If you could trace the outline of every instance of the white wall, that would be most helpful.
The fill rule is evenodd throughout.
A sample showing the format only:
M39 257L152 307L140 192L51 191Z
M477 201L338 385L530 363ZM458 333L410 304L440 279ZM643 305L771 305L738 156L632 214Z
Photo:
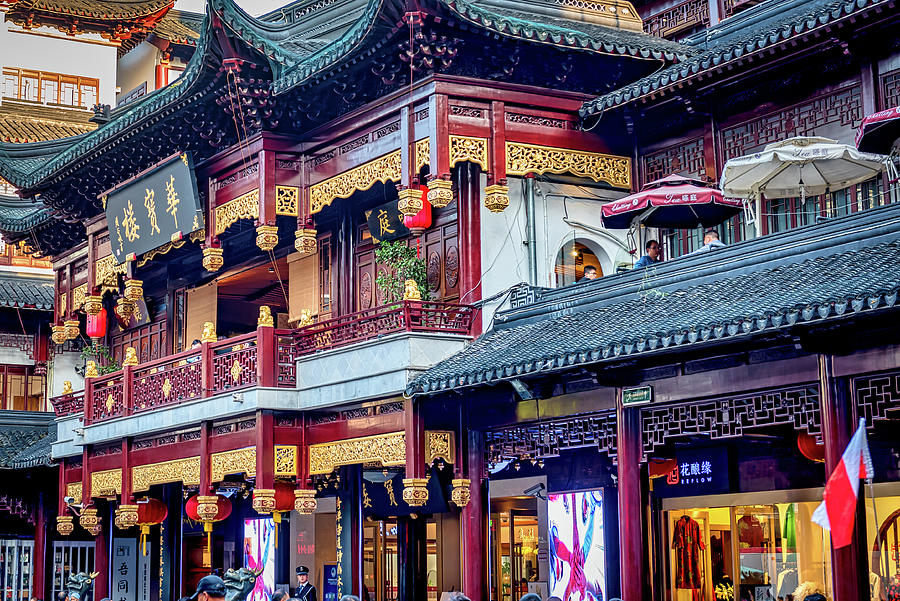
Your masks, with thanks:
M5 21L5 14L0 10L0 67L34 69L63 74L96 78L100 83L99 95L100 103L115 105L117 47L110 44L97 35L81 35L76 38L69 37L55 29L41 28L26 32L16 25Z
M84 381L75 371L75 366L81 364L81 354L76 352L57 353L53 358L48 370L48 380L47 384L48 398L53 398L62 394L63 386L63 382L67 380L71 382L74 391L84 390Z
M145 41L130 51L117 62L117 84L121 91L120 95L127 94L146 81L146 89L148 93L155 89L155 67L160 51L154 46Z
M34 365L34 361L28 357L27 353L16 348L6 347L0 347L0 364L5 365Z
M535 183L535 227L537 254L537 286L555 287L554 263L561 246L574 239L589 247L599 257L604 275L614 274L617 264L630 265L632 260L626 249L625 231L603 229L600 217L600 207L606 202L624 196L626 192L544 182L538 178ZM520 282L527 282L529 277L526 214L524 204L523 179L509 178L510 206L500 214L491 213L481 203L482 298L488 298ZM495 310L504 298L485 304L482 314L484 330L488 328Z

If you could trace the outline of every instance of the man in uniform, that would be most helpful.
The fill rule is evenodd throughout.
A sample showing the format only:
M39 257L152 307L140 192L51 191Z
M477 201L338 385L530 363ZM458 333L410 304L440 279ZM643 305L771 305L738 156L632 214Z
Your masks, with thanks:
M294 598L303 601L317 601L317 593L316 589L309 581L309 569L305 566L299 566L296 570L297 580L298 584L295 593Z

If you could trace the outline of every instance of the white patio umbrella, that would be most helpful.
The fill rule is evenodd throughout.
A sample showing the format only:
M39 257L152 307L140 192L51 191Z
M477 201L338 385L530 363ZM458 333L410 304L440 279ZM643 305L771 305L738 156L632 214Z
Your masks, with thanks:
M796 137L767 145L761 152L728 160L723 170L720 186L726 196L745 198L755 203L757 219L760 214L761 197L776 198L826 194L872 179L885 169L893 171L893 164L887 156L862 152L853 147L828 138L814 137ZM761 230L757 221L757 236Z

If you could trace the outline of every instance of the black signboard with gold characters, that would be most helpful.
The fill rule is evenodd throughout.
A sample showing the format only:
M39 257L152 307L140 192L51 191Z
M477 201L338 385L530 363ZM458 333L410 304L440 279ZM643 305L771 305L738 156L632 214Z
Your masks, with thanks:
M376 207L365 213L369 229L374 242L389 241L404 237L410 234L409 230L403 223L403 215L399 212L397 199Z
M194 231L204 229L204 218L190 152L174 155L102 195L109 229L112 252L119 263L134 259L140 255L171 242L179 240Z

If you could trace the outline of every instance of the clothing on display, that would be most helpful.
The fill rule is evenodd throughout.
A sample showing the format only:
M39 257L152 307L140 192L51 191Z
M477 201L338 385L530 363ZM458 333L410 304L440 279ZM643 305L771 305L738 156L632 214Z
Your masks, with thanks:
M700 524L688 515L683 515L675 524L672 547L675 551L675 560L676 568L675 587L683 589L699 589L703 586L700 571L700 550L706 548L701 536Z
M783 535L783 547L790 552L796 548L796 535L795 514L794 505L789 503L785 511Z
M753 514L742 516L737 522L739 539L742 548L752 548L756 549L761 548L766 537L760 520Z

